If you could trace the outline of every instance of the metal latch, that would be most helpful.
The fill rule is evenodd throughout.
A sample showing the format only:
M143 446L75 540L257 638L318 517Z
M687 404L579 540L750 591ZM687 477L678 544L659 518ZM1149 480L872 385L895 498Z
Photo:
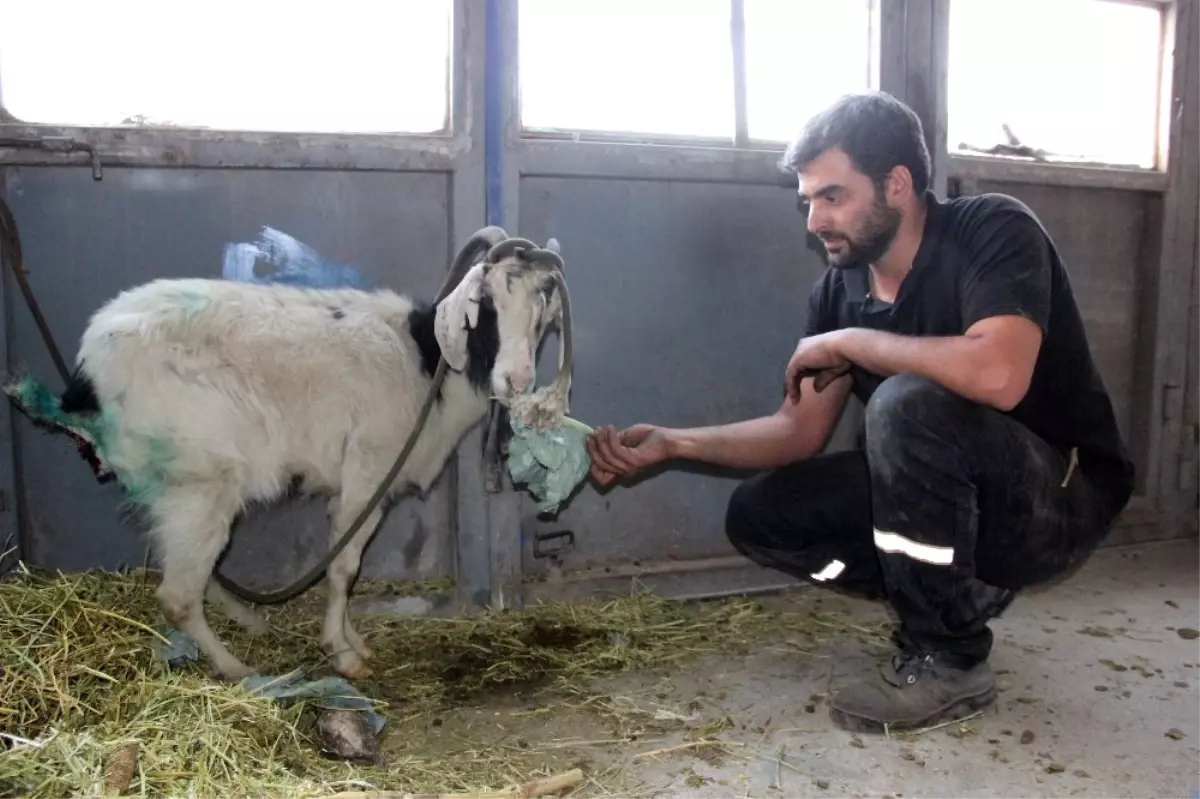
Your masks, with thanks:
M557 556L574 548L575 541L574 532L570 530L562 530L553 532L536 534L534 538L533 553L535 558L543 558ZM561 542L547 548L547 543L555 541Z

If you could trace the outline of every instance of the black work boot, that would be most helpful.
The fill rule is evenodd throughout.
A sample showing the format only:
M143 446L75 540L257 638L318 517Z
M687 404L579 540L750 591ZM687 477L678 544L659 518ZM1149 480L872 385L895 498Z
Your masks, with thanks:
M944 653L903 652L894 656L870 677L841 691L831 702L830 715L835 723L848 730L866 732L898 731L922 728L964 716L993 702L996 694L995 678L986 660L968 668L957 667Z

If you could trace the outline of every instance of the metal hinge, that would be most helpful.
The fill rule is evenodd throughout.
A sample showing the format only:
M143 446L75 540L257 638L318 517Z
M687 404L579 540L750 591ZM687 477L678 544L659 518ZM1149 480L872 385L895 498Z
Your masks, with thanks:
M1200 449L1200 428L1195 424L1183 425L1181 438L1183 445L1178 457L1177 480L1178 489L1183 492L1187 492L1197 490L1200 477L1197 470L1198 460L1198 449Z
M1170 412L1171 401L1175 392L1183 388L1179 382L1173 380L1169 380L1163 383L1162 400L1160 411L1161 418L1164 423L1173 419L1176 415Z

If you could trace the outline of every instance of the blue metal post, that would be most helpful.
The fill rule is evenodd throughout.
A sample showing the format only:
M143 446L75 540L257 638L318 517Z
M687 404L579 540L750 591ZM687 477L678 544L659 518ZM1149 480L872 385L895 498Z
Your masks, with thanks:
M504 39L501 20L502 14L501 4L505 0L486 0L484 132L485 142L485 211L487 224L503 226L503 191L502 168L504 125L504 65Z

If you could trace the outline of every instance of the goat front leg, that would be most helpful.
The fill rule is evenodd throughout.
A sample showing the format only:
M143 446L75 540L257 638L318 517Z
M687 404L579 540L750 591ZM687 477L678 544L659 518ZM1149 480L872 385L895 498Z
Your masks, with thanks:
M161 555L162 579L156 593L164 616L168 622L186 634L209 660L216 676L229 681L239 681L255 671L230 653L213 632L205 617L204 598L216 561L229 539L234 503L229 502L220 487L198 486L170 489L155 501L152 509L155 522L152 532Z
M322 643L333 657L335 669L346 678L365 678L373 672L363 663L373 655L350 622L348 617L349 585L359 572L362 552L375 532L382 518L382 510L377 506L370 514L351 540L330 565L327 572L328 600L322 635ZM330 547L335 545L365 507L367 498L348 501L344 496L340 499L333 499L330 504L331 527L330 532Z

